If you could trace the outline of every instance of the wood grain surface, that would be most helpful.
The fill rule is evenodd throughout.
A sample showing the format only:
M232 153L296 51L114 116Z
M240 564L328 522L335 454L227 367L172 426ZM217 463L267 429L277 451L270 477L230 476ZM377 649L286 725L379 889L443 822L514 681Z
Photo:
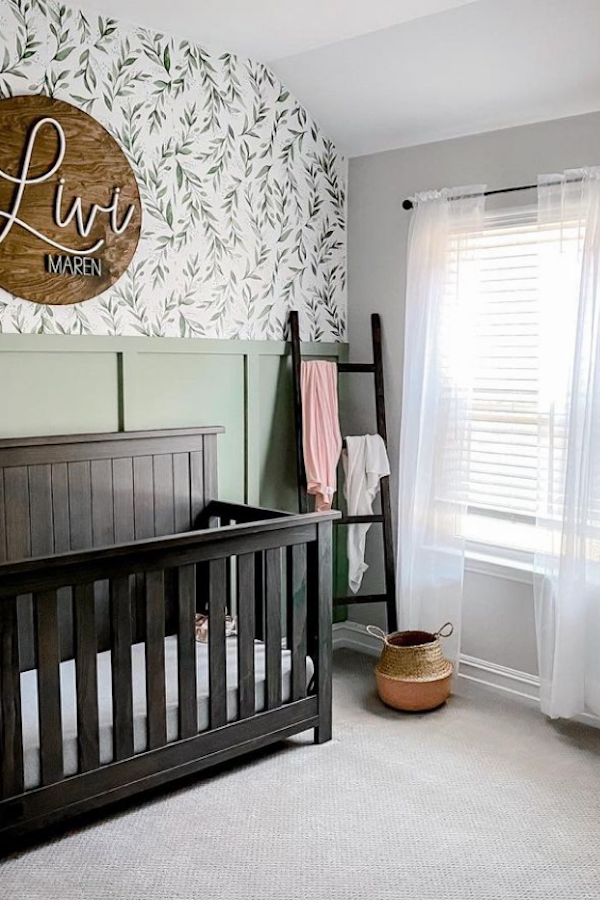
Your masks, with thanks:
M43 304L72 304L97 296L117 281L131 263L139 240L141 224L141 204L136 178L122 149L100 123L86 113L67 103L40 95L29 95L0 100L0 170L15 178L21 177L25 151L31 130L40 119L50 117L59 122L66 136L66 151L61 167L48 181L26 185L17 215L20 219L51 239L76 251L88 248L102 238L105 244L92 255L103 263L101 276L48 273L46 258L49 253L69 256L65 252L54 248L15 222L0 246L0 286L17 297ZM74 220L63 229L57 225L54 215L55 196L59 180L64 178L62 216L66 217L76 197L81 197L84 221L94 203L104 207L110 206L114 189L121 188L117 221L122 221L130 205L136 209L126 230L121 235L112 232L109 214L99 211L89 235L82 238ZM36 177L51 169L59 151L59 139L56 129L49 123L39 129L35 142L28 178ZM12 210L18 185L0 176L0 212L8 213ZM0 216L0 235L6 220Z

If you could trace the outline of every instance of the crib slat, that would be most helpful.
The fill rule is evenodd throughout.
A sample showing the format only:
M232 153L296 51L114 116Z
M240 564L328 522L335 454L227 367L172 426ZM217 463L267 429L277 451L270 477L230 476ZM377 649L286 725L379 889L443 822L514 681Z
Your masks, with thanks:
M198 729L197 712L195 631L194 624L196 590L195 581L195 566L189 565L178 568L178 684L179 706L179 738L183 739L195 735Z
M216 728L226 724L227 718L226 652L225 637L226 593L226 559L218 559L209 562L209 627L208 632L209 654L209 686L210 728Z
M204 475L202 463L203 454L199 451L194 451L189 453L190 475L190 493L191 515L191 530L199 528L198 521L197 521L203 510L205 505L204 496Z
M51 554L54 548L51 472L51 465L37 465L29 468L30 502L31 530L31 551L33 556Z
M90 467L92 538L92 547L113 545L115 541L114 503L114 495L113 474L111 460L107 459L91 460ZM97 581L94 588L99 617L98 624L99 628L101 645L105 648L108 638L108 617L105 612L108 608L109 598L109 585L107 580Z
M114 534L116 543L126 543L134 540L135 533L134 518L133 471L133 460L130 456L112 460L113 497L114 517ZM138 608L135 604L132 611L133 620L132 625L132 633L134 642L143 639L144 622L139 619ZM131 591L135 590L136 576L130 576ZM144 610L141 602L140 609Z
M306 585L306 545L300 544L288 548L288 566L287 570L288 578L288 648L291 652L291 700L295 701L306 697L307 618Z
M188 453L175 453L173 456L173 480L174 502L175 533L180 533L190 529L190 462Z
M114 505L114 492L112 464L112 460L92 460L91 466L92 519L93 546L104 546L113 544L115 540Z
M255 625L255 577L254 554L244 554L237 557L238 573L238 670L239 716L243 719L255 714L255 670L254 647Z
M85 549L92 547L94 538L92 519L92 496L91 461L84 460L67 463L70 536L70 549L74 550ZM63 615L63 624L69 636L73 634L73 591L65 592L61 596ZM99 606L107 601L108 589L106 582L97 582L94 589ZM108 637L105 632L104 638Z
M265 632L265 617L264 608L265 592L264 551L258 551L255 556L255 637L260 640L264 640Z
M156 536L174 534L174 487L173 454L160 454L153 457L154 487L154 508L155 532Z
M98 697L97 684L97 639L93 583L76 586L74 590L76 682L77 698L77 727L79 766L79 772L87 772L100 766L99 749Z
M281 552L278 548L265 551L266 585L266 613L265 617L266 631L265 637L266 649L266 706L268 710L281 705L282 700L281 679L281 660L282 638L281 615Z
M113 716L113 739L114 757L116 761L133 756L132 667L131 652L132 630L129 580L126 576L112 579L110 586L111 645L112 698Z
M31 556L41 556L54 553L54 525L52 507L52 496L51 467L47 465L30 466L28 470L29 480L29 506L31 541ZM35 631L33 624L33 615L32 599L23 597L20 602L19 620L22 628L28 633L27 645L33 644ZM63 591L58 594L60 603L61 597L66 593ZM67 635L71 621L66 623ZM66 597L70 598L70 593L67 588Z
M165 655L165 620L164 571L146 573L146 684L147 706L148 750L166 745Z
M154 524L156 536L171 535L175 533L174 487L174 471L173 454L158 454L153 457L154 507ZM166 569L165 574L165 588L166 620L170 634L176 629L177 585L176 573L175 569Z
M21 793L24 789L19 659L17 614L17 599L8 599L0 603L0 797L4 799Z
M114 516L115 538L116 543L128 542L134 539L133 466L132 458L123 457L112 461Z
M68 552L71 548L71 538L69 504L69 494L68 467L67 463L52 463L51 468L51 485L54 545L51 552L57 553ZM62 656L73 651L72 643L73 628L72 609L72 589L68 587L58 589L59 614L61 637L66 639L62 647Z
M154 502L153 461L151 456L133 457L134 501L134 524L135 540L141 540L155 536L154 525ZM143 638L146 611L145 600L145 575L141 573L135 576L135 619L139 630L136 634L136 640Z
M53 463L51 469L53 518L54 538L54 553L68 551L71 547L69 507L68 470L66 463Z
M53 590L34 594L34 601L38 665L38 691L40 738L41 780L43 785L49 785L64 778L60 691L60 660L57 592Z
M204 503L207 505L210 501L218 498L217 467L217 438L215 434L204 434L203 439L203 467L204 471L203 475L204 485Z
M92 521L92 505L90 461L78 461L68 463L69 505L69 510L71 541L71 550L90 548L93 544Z
M7 556L9 560L26 558L31 555L31 537L30 522L28 469L23 465L4 469L5 507L5 516L7 551Z
M135 457L133 461L134 489L134 512L135 534L136 541L155 536L154 525L154 499L153 464L151 455L144 457Z

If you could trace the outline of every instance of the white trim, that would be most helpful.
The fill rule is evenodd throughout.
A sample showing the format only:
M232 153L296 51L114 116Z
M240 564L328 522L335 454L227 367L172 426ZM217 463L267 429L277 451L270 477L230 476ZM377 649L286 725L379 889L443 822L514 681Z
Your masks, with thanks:
M458 677L521 699L539 708L540 681L537 676L461 653ZM375 657L380 655L381 642L367 633L364 626L354 622L348 621L334 624L333 629L333 649L347 648ZM586 714L573 718L578 722L595 727L600 729L600 718Z
M521 562L513 562L506 559L496 559L487 555L468 551L465 556L465 572L478 574L533 586L533 573L532 568Z
M459 677L529 700L539 703L539 678L535 675L469 656L461 653L459 668Z
M381 650L381 642L366 632L365 627L355 622L347 621L333 624L333 649L351 649L369 655L379 657Z

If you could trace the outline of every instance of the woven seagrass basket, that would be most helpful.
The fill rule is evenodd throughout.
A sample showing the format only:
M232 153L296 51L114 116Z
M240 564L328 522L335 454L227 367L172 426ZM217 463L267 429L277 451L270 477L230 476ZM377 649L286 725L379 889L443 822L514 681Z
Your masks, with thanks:
M435 633L420 631L395 632L387 635L377 626L367 626L367 631L383 643L382 653L375 670L379 696L386 705L405 711L424 711L438 707L446 701L450 694L453 669L452 663L444 657L439 638L451 636L453 629L452 623L447 623Z

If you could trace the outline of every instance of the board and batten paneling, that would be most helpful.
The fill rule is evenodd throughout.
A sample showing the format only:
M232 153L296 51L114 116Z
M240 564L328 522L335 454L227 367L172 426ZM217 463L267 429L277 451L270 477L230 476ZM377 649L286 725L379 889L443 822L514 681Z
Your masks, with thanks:
M193 352L168 353L146 352L137 354L133 363L127 356L124 373L125 407L128 428L135 430L154 428L175 428L189 426L191 417L201 415L203 424L213 423L225 426L226 432L219 440L220 496L239 502L244 500L245 477L244 464L245 429L245 409L244 356L240 354L201 354Z
M15 336L10 338L2 337L0 344L0 437L41 435L82 432L119 431L119 394L118 355L107 345L90 353L81 342L67 352L38 337Z
M4 389L0 394L0 437L6 437L213 425L223 425L227 431L218 438L219 470L219 497L228 500L296 509L296 490L289 345L280 341L196 340L173 338L142 338L91 336L20 335L0 334L0 375ZM301 349L307 358L347 359L347 344L305 343Z

